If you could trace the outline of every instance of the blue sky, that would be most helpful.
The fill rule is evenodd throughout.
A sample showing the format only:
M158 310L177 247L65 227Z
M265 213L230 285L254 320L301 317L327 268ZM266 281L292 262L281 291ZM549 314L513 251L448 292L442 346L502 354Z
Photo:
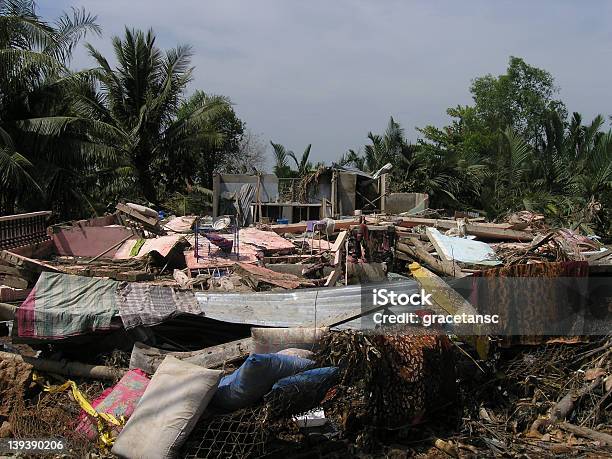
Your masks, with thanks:
M122 33L124 26L155 30L162 49L186 42L194 47L195 76L191 87L231 97L237 112L252 131L300 153L309 142L313 143L311 158L329 162L338 158L344 151L364 145L368 131L381 132L391 115L402 124L410 141L417 141L416 126L447 124L446 108L471 101L468 89L472 78L488 73L501 74L512 54L552 73L570 112L579 110L588 121L597 114L612 114L612 2L601 0L578 1L558 0L495 0L380 1L340 0L327 1L261 0L104 0L39 0L39 13L50 19L72 6L85 8L97 16L104 36L88 38L103 54L110 56L110 36ZM81 49L74 57L73 68L92 66L92 62Z

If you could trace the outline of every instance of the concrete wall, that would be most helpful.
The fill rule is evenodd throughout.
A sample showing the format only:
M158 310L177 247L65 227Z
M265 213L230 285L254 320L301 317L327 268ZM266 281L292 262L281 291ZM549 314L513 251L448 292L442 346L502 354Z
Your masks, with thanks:
M243 185L249 183L256 187L257 185L257 176L244 174L221 174L219 177L219 188L212 191L219 192L223 198L223 193L233 193L240 190ZM276 201L278 194L278 178L273 174L263 174L261 177L260 200L263 202L272 202Z
M417 212L423 210L428 207L428 195L423 193L391 193L385 197L385 213L390 214L397 214L405 212Z
M353 215L356 203L356 182L357 176L354 174L339 172L338 181L338 189L337 193L338 201L338 207L337 212L343 215Z

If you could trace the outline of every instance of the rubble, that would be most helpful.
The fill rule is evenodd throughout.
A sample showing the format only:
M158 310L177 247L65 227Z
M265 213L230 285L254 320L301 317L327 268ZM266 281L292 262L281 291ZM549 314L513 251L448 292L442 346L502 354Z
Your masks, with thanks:
M260 457L265 455L334 454L338 457L409 455L419 457L539 456L605 454L611 445L612 344L609 336L611 287L605 282L612 271L612 250L595 238L568 228L550 228L542 216L522 210L493 223L474 213L426 209L426 195L396 194L387 199L382 178L333 169L287 188L267 176L222 177L212 212L233 209L232 215L163 217L156 210L133 203L118 203L114 214L45 228L50 212L0 218L0 228L18 226L20 233L0 232L0 330L8 330L0 340L0 435L19 438L55 435L67 438L75 455L115 453L123 457ZM435 325L426 330L411 323L381 329L371 321L374 313L394 310L386 305L364 308L371 288L392 288L409 296L420 290L430 292L431 304L417 309L417 316L498 314L504 321L499 327ZM578 309L584 318L575 332L549 333L539 326L571 321ZM273 213L289 203L292 211L286 223L276 223ZM525 301L517 306L508 278L524 288ZM314 182L331 185L319 203L311 194ZM293 193L293 201L274 201L274 190ZM178 388L179 378L191 374L197 377ZM577 281L586 281L582 290L572 290ZM355 186L350 193L340 189L349 182ZM54 386L51 379L72 378ZM381 206L402 211L385 213ZM280 363L302 362L294 368Z

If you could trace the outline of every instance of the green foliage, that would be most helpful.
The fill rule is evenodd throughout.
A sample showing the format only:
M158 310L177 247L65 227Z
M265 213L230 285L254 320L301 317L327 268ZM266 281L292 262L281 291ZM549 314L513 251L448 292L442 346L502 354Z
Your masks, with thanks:
M72 14L63 14L52 25L44 21L36 14L34 2L24 0L0 0L0 171L0 213L12 213L21 209L35 209L50 207L65 214L74 214L89 206L86 193L87 179L92 164L105 162L105 152L94 147L87 149L87 139L66 127L65 119L71 109L70 101L84 75L71 73L67 68L73 49L86 34L100 32L94 17L83 10L72 9ZM45 130L34 127L47 125L55 128Z
M383 135L379 135L369 132L367 137L371 143L364 146L362 154L351 149L340 158L339 164L353 166L365 172L374 173L388 163L394 164L401 156L408 145L404 137L404 132L400 125L391 117Z
M565 117L565 108L562 102L553 98L558 91L554 84L554 78L546 71L529 65L519 58L511 56L506 73L497 77L489 75L477 78L473 81L470 89L475 103L474 107L478 115L486 124L490 131L495 132L510 126L529 143L535 146L542 139L544 120L549 112L556 111Z
M184 193L176 192L167 194L162 204L163 208L178 216L189 215L203 215L210 212L212 208L212 191L202 187L194 186Z
M244 124L237 116L231 105L231 101L227 97L215 95L209 95L199 89L179 106L177 114L177 121L187 121L184 139L171 148L159 159L157 168L167 191L183 193L193 186L212 188L214 172L234 172L233 165L235 157L239 155L239 147L244 131ZM197 123L191 123L195 118Z
M288 163L288 155L287 151L283 145L269 141L273 149L274 159L275 163L273 167L273 173L279 178L290 178L292 175L292 171Z
M596 232L605 236L612 230L612 131L603 132L604 120L600 115L585 126L579 113L574 113L568 120L563 103L554 98L557 91L552 77L548 72L528 65L522 59L511 57L506 74L495 77L489 75L475 79L471 87L475 105L449 108L450 124L441 128L429 125L418 130L422 136L414 146L405 140L400 126L392 118L384 135L368 134L371 144L365 146L361 154L350 149L340 160L340 164L348 164L372 173L387 161L393 164L390 183L392 190L429 193L431 207L482 211L492 219L510 211L526 209L544 213L552 224L582 229L586 233Z
M153 31L144 32L126 29L123 37L112 37L115 67L98 51L91 46L86 46L97 67L74 73L68 67L73 50L88 33L101 33L95 18L84 10L75 9L49 24L36 15L34 2L26 0L0 0L0 191L0 213L51 208L62 218L82 217L84 213L96 213L123 198L159 204L166 194L180 193L189 194L199 187L211 187L214 171L232 171L232 158L238 155L244 124L235 114L228 99L198 91L188 100L184 96L192 74L190 47L184 45L165 51L158 49Z
M122 198L158 204L178 213L204 213L209 207L213 173L220 172L253 172L265 150L252 138L245 143L245 124L238 118L228 98L199 91L185 97L193 72L190 46L183 45L164 51L157 47L154 33L126 29L122 37L112 37L115 67L95 47L86 46L97 67L78 72L68 69L73 51L88 34L100 34L95 16L77 8L50 23L40 19L31 0L0 0L0 214L50 208L64 219L100 212ZM428 126L418 129L421 137L415 145L407 141L402 127L391 117L383 134L367 133L367 144L342 156L339 163L373 173L388 163L392 164L390 190L429 193L432 207L484 211L490 218L525 208L544 213L553 223L604 235L612 233L612 132L604 128L605 120L600 115L586 125L577 112L568 117L551 74L511 56L505 73L498 76L487 75L474 79L470 88L474 104L447 109L451 122L445 127ZM322 164L310 161L311 144L299 155L272 141L275 174L281 178L310 180Z
M273 149L274 159L273 173L279 178L302 178L313 172L319 167L323 165L321 162L314 165L309 161L309 157L311 149L311 143L307 146L299 159L294 152L286 149L283 145L271 141L270 143ZM295 164L296 168L294 171L287 160L292 159Z

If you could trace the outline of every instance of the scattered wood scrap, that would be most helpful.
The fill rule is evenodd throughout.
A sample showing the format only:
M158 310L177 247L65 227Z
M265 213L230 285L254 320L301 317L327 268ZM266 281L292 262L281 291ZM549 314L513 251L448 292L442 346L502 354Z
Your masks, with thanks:
M41 261L25 257L26 256L19 255L9 251L4 250L0 252L0 261L6 264L20 268L31 272L38 273L45 271L52 272L62 272L61 270L55 267Z
M257 289L261 282L277 286L288 289L294 289L301 286L314 287L313 283L300 278L292 274L284 273L279 273L263 267L245 263L235 263L235 272L239 274L252 288Z
M465 233L487 240L502 240L525 241L529 241L533 239L532 233L512 229L512 224L476 223L468 223L464 225ZM457 228L458 222L454 220L432 219L413 217L399 217L399 226L410 228L418 226L424 226L438 228L446 230Z
M332 286L334 286L342 274L342 268L340 267L336 267L329 275L326 280L324 285L327 287Z
M417 261L429 267L438 274L455 277L463 277L467 275L462 270L460 266L455 261L441 260L437 259L426 250L421 242L417 240L413 240L411 245L405 242L399 242L395 245L398 252L407 255L411 261Z
M160 225L159 219L148 216L143 214L139 212L135 209L129 206L124 204L118 203L115 208L120 212L119 217L122 220L126 218L130 219L144 227L147 230L157 235L165 235L166 232Z

